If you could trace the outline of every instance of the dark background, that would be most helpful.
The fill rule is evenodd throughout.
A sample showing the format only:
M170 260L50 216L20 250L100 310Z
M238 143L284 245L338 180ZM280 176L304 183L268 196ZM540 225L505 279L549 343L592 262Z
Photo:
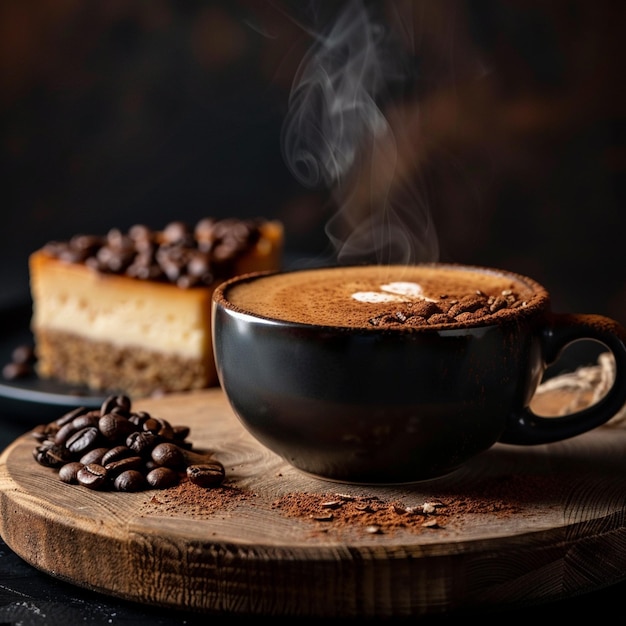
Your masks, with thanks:
M224 1L0 0L0 201L2 205L0 236L1 304L9 306L28 297L27 254L47 241L83 232L100 233L142 222L158 229L175 218L192 222L204 216L277 217L286 224L286 265L324 258L330 248L324 228L334 209L332 189L305 187L294 177L281 151L281 133L295 76L317 33L323 31L346 3ZM384 107L401 146L397 168L412 177L420 207L428 209L437 227L440 260L496 266L534 276L552 291L554 309L607 314L626 324L626 250L625 233L626 105L624 94L624 3L618 1L420 0L372 3L378 18L396 35L411 72ZM375 185L365 173L358 182L364 188Z

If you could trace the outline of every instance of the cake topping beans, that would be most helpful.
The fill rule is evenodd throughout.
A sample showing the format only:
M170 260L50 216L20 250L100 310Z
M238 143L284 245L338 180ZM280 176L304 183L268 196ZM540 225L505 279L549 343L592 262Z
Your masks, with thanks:
M223 219L203 218L193 227L181 221L169 222L162 231L153 230L142 224L132 225L127 232L112 228L105 236L79 234L66 241L50 241L44 248L49 255L70 263L81 263L99 272L124 275L137 279L172 283L184 288L208 285L231 274L233 263L255 246L260 237L262 220L227 218Z

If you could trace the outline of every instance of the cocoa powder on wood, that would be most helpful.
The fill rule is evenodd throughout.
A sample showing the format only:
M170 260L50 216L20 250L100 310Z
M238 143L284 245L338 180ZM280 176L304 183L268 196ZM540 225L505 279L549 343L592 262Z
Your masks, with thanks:
M448 489L419 498L419 502L408 504L400 499L383 497L375 494L355 495L338 491L308 492L287 492L268 503L257 494L228 483L207 490L185 480L174 487L160 491L145 502L144 514L157 513L207 518L244 506L264 507L290 518L297 518L310 525L312 533L340 533L350 531L366 534L389 534L402 530L414 533L457 529L480 518L505 519L524 512L525 508L534 504L550 505L564 489L562 481L550 475L506 475L483 480L469 488ZM410 492L408 497L415 499Z

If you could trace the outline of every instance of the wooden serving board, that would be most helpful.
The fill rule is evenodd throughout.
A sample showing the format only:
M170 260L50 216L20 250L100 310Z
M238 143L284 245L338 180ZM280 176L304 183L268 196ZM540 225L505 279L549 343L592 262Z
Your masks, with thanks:
M33 459L34 440L28 433L15 441L0 455L0 533L7 544L28 563L58 578L86 588L138 602L208 613L362 617L413 616L447 612L538 604L575 595L621 581L626 577L626 429L607 426L561 443L528 448L497 445L455 473L441 479L405 486L361 486L328 482L302 474L259 444L241 427L219 388L207 391L139 401L132 405L178 425L190 425L193 447L209 450L226 466L226 481L220 489L204 490L189 483L170 489L131 493L98 492L60 482L56 471L39 465ZM317 512L304 508L307 503L317 504ZM430 513L423 516L425 502Z

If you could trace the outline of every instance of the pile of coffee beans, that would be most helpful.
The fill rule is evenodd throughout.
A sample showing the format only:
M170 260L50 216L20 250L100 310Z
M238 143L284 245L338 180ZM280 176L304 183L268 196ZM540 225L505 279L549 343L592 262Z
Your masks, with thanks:
M459 298L451 298L444 294L440 295L439 301L421 300L407 303L391 313L385 313L369 320L370 325L387 327L400 325L417 326L462 323L471 322L492 315L496 315L500 311L522 307L526 304L517 294L510 290L506 290L495 296L485 294L479 291Z
M172 221L161 231L155 231L142 224L134 225L124 232L116 228L112 229L104 236L80 234L74 236L68 241L53 241L46 244L44 249L49 255L67 262L84 264L99 272L125 275L138 279L173 283L182 288L209 285L219 279L231 276L233 263L252 248L260 240L262 219L245 220L234 218L217 219L208 217L200 220L193 227L181 221Z
M173 426L166 420L155 417L144 411L132 411L130 397L123 395L112 395L106 398L99 409L75 408L50 423L36 426L31 432L37 442L33 451L33 457L40 465L58 470L59 478L65 483L76 484L95 490L109 490L131 492L172 487L184 479L201 487L216 487L224 481L225 473L224 466L209 455L198 454L188 440L189 428L185 426Z

